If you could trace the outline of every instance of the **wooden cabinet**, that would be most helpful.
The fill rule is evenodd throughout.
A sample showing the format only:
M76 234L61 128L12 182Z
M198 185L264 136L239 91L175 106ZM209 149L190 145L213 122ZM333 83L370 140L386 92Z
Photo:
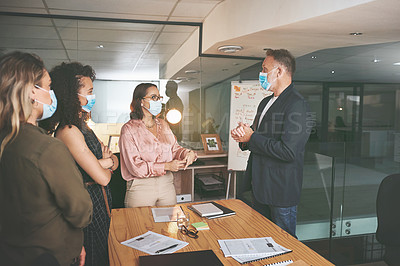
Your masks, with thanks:
M181 170L174 173L174 181L177 195L191 195L191 201L196 201L205 200L198 196L195 192L195 178L196 174L207 173L214 173L221 174L225 181L225 195L219 198L225 198L226 194L226 189L228 186L229 175L231 176L229 184L229 198L236 198L236 177L234 172L230 173L228 172L227 167L228 153L206 155L203 151L196 151L198 155L198 160L194 165L190 166L185 170Z

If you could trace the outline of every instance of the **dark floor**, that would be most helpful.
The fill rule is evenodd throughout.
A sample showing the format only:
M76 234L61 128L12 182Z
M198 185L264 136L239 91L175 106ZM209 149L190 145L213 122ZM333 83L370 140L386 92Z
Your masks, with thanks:
M329 240L305 241L303 243L336 265L387 265L383 262L384 246L377 242L374 234L369 235L364 235L360 236L335 239L330 242Z

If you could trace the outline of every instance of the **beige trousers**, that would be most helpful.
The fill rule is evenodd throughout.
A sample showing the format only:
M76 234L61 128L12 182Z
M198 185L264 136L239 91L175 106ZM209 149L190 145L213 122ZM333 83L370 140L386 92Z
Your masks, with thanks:
M153 177L140 179L135 179L127 182L127 186L125 198L125 207L128 208L134 207L153 206L159 206L174 205L177 203L176 198L176 194L175 187L173 181L174 181L173 174L168 171L165 175L157 177Z

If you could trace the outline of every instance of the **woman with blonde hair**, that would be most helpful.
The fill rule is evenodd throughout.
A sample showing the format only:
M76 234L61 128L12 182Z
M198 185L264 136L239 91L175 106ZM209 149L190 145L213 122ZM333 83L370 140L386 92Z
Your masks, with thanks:
M36 126L38 121L50 117L55 111L58 102L50 87L51 79L40 58L31 54L18 52L14 52L3 56L0 60L0 190L0 252L1 262L7 265L31 265L35 264L44 265L42 258L52 257L54 265L69 265L79 260L80 265L84 265L85 253L83 246L83 236L82 229L88 225L91 219L92 211L92 204L89 196L82 183L81 175L71 155L65 145L60 141L47 135L45 131Z

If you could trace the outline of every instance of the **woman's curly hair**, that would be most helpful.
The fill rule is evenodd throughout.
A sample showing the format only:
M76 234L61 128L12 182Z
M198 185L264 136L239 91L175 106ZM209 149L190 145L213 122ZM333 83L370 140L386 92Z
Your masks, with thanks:
M91 66L85 64L85 66L78 62L73 62L71 63L63 63L60 65L53 68L49 73L52 81L51 87L54 91L57 98L57 109L54 115L50 118L40 122L40 126L46 130L51 134L56 130L57 125L63 127L67 125L71 127L73 125L81 129L84 122L88 117L86 113L81 114L81 105L78 96L78 91L83 85L79 79L83 77L89 77L93 82L95 78L95 72Z

